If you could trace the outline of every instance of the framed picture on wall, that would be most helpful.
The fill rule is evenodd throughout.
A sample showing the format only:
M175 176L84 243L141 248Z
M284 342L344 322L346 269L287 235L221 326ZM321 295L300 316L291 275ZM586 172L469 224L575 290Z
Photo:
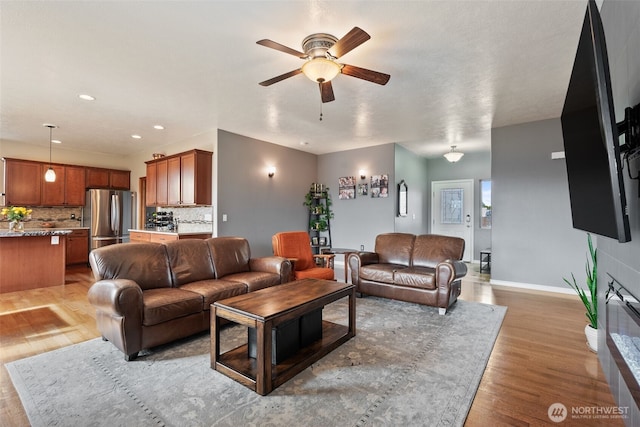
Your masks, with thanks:
M388 174L384 174L380 175L371 175L371 198L384 198L388 197L388 183L389 181Z
M358 195L363 196L367 196L368 194L368 184L366 183L362 183L364 184L358 184Z
M355 176L351 176L347 177L339 177L339 200L355 199Z

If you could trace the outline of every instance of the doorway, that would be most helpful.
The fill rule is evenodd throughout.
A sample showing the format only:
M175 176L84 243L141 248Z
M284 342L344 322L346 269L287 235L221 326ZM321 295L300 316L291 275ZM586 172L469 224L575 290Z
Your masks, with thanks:
M468 262L472 262L474 243L473 239L474 235L474 179L437 181L432 182L431 227L431 233L450 236L459 237L465 239L465 249L463 257L463 261Z

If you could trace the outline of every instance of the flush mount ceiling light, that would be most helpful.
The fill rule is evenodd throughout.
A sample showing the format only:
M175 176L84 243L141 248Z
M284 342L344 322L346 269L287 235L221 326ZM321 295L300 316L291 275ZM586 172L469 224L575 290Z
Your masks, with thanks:
M464 153L456 151L455 152L456 146L454 145L452 146L451 147L451 151L444 154L444 157L450 162L454 163L460 160L464 155Z
M51 165L52 157L52 142L53 144L52 135L52 130L53 128L57 128L57 126L52 124L43 124L44 127L48 127L50 132L50 136L49 140L50 144L50 158L49 167L44 176L46 182L55 182L56 178L56 174Z

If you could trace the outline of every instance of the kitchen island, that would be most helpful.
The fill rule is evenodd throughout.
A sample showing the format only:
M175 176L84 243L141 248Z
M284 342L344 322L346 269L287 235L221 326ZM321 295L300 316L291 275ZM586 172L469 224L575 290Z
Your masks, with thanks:
M183 228L178 231L170 230L165 227L157 227L150 229L130 229L129 232L131 242L155 242L160 243L168 241L184 239L206 239L212 237L212 231L199 231L201 230Z
M16 232L5 230L0 230L0 293L61 285L65 284L66 236L73 231L67 229L28 229L23 232Z

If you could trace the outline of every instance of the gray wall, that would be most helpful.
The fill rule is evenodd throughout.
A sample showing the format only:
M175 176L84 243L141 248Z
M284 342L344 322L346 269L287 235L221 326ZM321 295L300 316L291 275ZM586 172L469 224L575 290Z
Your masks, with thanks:
M327 154L318 156L318 182L329 186L332 198L335 217L331 222L332 241L333 247L359 249L361 245L365 245L365 250L373 250L375 238L377 234L394 231L395 203L396 186L394 172L394 166L395 144L386 144L378 146ZM370 175L389 174L389 198L373 198L369 195L365 197L357 197L351 200L338 200L338 178L346 176L355 176L358 183L364 182L360 178L358 173L363 168L367 173L367 181L370 185Z
M625 186L632 237L632 242L621 244L611 238L597 237L598 255L599 339L599 357L615 398L619 406L629 407L630 417L624 421L629 425L640 425L640 413L629 392L606 345L605 339L606 321L604 299L608 279L606 272L612 275L640 299L640 200L638 196L638 180L629 180L625 169ZM616 1L606 0L602 7L601 14L606 36L615 108L617 121L624 120L624 108L640 103L640 1ZM631 164L634 176L640 168L640 161L636 161Z
M429 191L427 173L427 159L416 155L412 152L399 145L395 145L395 163L394 167L396 184L394 188L390 190L394 196L394 203L397 203L397 184L404 180L408 187L407 202L407 216L401 218L397 214L397 206L394 211L395 217L395 231L416 234L428 234Z
M560 119L548 120L492 129L492 213L493 217L492 240L492 282L511 282L515 284L531 284L567 288L562 279L574 272L578 281L584 282L584 267L586 244L586 233L573 229L572 225L565 160L551 160L551 152L564 151Z
M307 209L303 206L304 196L317 175L317 156L311 154L220 130L218 134L218 180L218 236L241 236L248 239L253 256L263 256L272 254L271 236L278 231L297 230L307 230ZM268 178L267 171L268 166L275 166L277 170L273 178ZM222 214L227 214L228 221L222 222Z
M432 182L459 179L474 179L474 241L473 260L479 260L479 252L484 249L491 247L491 229L480 229L480 205L481 201L480 186L480 180L486 180L491 179L491 153L468 153L463 156L461 160L455 163L448 162L444 157L433 159L429 159L427 163L427 199L428 205L425 212L427 224L430 224L431 218L431 200L429 196Z

